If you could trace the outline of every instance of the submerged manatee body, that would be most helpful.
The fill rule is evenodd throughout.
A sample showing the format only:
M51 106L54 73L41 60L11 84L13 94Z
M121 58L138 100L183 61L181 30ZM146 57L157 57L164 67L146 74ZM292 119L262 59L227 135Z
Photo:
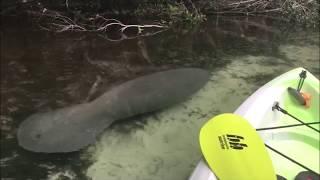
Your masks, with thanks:
M156 73L138 78L127 82L116 87L107 92L92 102L73 106L43 113L38 113L31 116L21 123L17 133L19 145L28 150L36 152L56 153L57 152L69 152L76 151L90 144L95 142L97 136L105 129L117 120L127 118L139 114L154 111L174 104L182 101L205 85L209 78L209 72L195 68L184 68L182 69L170 70Z

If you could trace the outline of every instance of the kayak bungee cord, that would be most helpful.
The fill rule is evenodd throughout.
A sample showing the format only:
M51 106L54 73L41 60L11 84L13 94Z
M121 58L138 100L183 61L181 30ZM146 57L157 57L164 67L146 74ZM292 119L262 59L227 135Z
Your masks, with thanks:
M300 163L293 159L280 152L277 150L266 144L265 145L266 147L280 155L294 163L307 170L313 173L317 174L319 174L309 168Z
M287 125L281 126L268 127L264 128L257 128L256 130L258 131L271 130L275 129L288 128L292 127L303 126L315 124L320 124L320 121L316 122L313 122L301 124L302 123L298 124Z
M319 133L320 133L320 131L317 129L313 127L306 123L305 123L301 120L291 114L290 113L279 106L279 102L276 102L274 106L272 108L273 112L275 110L277 110L289 116L298 121L304 125L310 128Z

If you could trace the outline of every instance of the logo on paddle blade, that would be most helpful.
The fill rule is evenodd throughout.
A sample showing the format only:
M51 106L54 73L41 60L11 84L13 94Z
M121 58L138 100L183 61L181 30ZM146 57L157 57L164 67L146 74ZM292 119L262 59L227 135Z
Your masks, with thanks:
M232 149L238 150L242 150L246 147L248 147L247 144L243 143L240 143L244 141L244 137L237 135L225 134L227 135L224 135L218 136L219 141L222 149L226 149L226 150L231 148Z

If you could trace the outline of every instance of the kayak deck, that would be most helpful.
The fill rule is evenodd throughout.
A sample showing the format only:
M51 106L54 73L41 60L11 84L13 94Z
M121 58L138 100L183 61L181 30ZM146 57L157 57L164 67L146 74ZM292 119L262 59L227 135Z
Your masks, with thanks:
M320 148L319 133L310 128L306 126L299 126L301 127L296 127L274 130L270 130L269 135L264 137L265 142L271 147L275 147L278 151L283 153L289 157L291 157L296 161L305 166L318 173L320 168L319 163L320 156L319 151ZM305 123L314 122L319 121L319 94L309 83L305 83L302 91L307 92L312 96L311 104L309 108L307 108L295 102L295 99L287 93L284 93L283 103L283 107L290 113L301 120ZM271 156L275 163L273 163L277 173L289 179L294 179L297 174L301 171L306 171L296 164L290 161L278 154L269 150ZM279 119L272 125L277 126L295 124L300 123L288 115L280 113ZM314 125L310 125L314 128L320 130L319 123ZM294 87L293 85L290 87ZM267 134L268 132L264 132Z
M288 87L296 88L299 80L299 73L304 69L298 68L284 74L270 82L261 88L248 99L248 101L241 105L235 113L241 115L250 121L257 128L274 127L288 125L297 124L301 123L289 116L277 110L272 111L272 107L275 102L279 102L280 106L289 113L306 123L319 121L319 81L309 72L301 90L301 92L306 92L312 96L311 103L309 108L299 104L294 97L289 94L287 90ZM319 150L320 148L319 133L312 129L306 126L297 126L299 127L294 127L261 131L259 135L264 139L265 143L278 151L319 174L319 161L320 157ZM297 174L305 169L275 152L269 149L268 150L271 157L276 173L288 179L294 179ZM319 130L320 124L310 125ZM262 112L259 106L265 106L266 111ZM257 111L263 114L257 119Z

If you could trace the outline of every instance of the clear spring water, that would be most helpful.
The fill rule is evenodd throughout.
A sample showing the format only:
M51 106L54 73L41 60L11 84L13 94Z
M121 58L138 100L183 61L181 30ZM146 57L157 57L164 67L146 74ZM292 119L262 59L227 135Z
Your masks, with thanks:
M84 179L107 180L186 180L201 157L198 141L198 133L201 126L211 117L224 112L232 112L252 93L262 85L278 75L298 66L304 67L319 77L320 73L319 62L319 31L300 28L296 25L281 22L262 17L235 17L229 18L215 17L200 25L192 28L176 27L152 36L112 42L107 40L104 35L98 35L90 33L51 33L39 30L19 18L5 19L1 31L1 177L15 179ZM63 154L42 154L25 151L17 145L16 132L18 124L34 112L54 109L84 102L93 99L113 86L131 79L153 72L180 67L198 67L211 71L211 77L206 86L183 103L172 106L157 112L130 118L115 124L106 130L93 145L79 152ZM97 83L97 88L92 92L92 85Z

